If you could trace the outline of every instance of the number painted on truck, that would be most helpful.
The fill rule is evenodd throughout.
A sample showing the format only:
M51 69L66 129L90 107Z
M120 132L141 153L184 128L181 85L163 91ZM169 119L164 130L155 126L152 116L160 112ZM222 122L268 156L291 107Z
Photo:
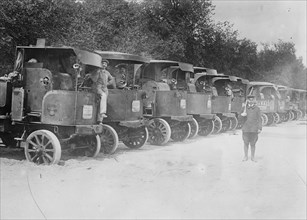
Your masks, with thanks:
M181 109L185 109L186 107L186 100L185 99L181 99L180 102L180 107Z
M140 106L140 101L138 100L134 100L132 103L132 112L139 112L141 107Z
M91 105L84 105L83 107L83 111L82 118L85 119L91 119L93 114L93 106Z

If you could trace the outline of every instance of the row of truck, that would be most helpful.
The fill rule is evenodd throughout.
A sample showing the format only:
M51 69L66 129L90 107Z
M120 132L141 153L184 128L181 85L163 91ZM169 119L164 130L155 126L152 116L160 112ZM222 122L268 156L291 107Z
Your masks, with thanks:
M198 136L206 136L240 128L242 124L239 116L246 101L246 96L252 94L256 96L257 103L262 112L262 121L264 126L300 119L306 115L306 109L307 91L274 84L267 82L251 82L246 79L219 73L214 69L203 67L196 67L191 64L168 60L151 60L145 57L125 53L97 50L92 52L70 47L51 47L39 43L33 46L17 46L16 51L14 69L11 73L0 78L0 138L5 146L18 147L24 148L25 156L28 161L38 164L57 164L60 160L63 151L91 157L96 157L100 151L107 155L115 152L120 142L133 149L140 148L147 142L153 145L164 145L171 140L177 142ZM91 91L91 82L88 75L100 68L103 58L109 61L108 71L114 76L117 86L108 88L107 111L108 118L104 118L102 125L96 123L99 110L97 95Z

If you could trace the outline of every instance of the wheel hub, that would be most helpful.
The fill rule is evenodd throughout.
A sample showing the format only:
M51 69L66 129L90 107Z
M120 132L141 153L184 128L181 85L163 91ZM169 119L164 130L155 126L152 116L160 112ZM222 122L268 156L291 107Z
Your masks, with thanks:
M154 134L156 134L160 133L160 130L157 128L154 129Z

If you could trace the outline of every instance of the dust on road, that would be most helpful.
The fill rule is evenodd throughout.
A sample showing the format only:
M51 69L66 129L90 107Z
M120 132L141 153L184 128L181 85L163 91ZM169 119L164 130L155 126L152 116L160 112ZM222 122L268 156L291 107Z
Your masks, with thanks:
M114 219L127 218L131 219L158 218L180 218L191 219L195 218L210 219L216 218L221 219L306 219L306 121L294 121L271 127L264 127L258 142L256 152L257 163L249 161L242 163L243 149L240 131L214 135L205 138L201 137L181 143L171 143L163 147L147 145L138 150L130 150L121 145L116 154L108 157L101 154L98 158L73 158L67 157L64 166L37 166L22 160L23 156L22 152L15 152L1 151L1 203L1 219Z

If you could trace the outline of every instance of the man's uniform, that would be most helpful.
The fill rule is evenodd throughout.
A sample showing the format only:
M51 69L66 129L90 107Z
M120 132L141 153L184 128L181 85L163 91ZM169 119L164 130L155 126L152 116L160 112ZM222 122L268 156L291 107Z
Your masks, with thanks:
M103 117L104 114L105 116L107 109L107 103L108 87L107 89L108 82L112 80L113 78L109 72L106 70L100 69L91 74L90 78L91 78L93 82L92 87L93 92L94 92L100 96L100 109L99 113L100 113L98 117L98 121L102 121Z

